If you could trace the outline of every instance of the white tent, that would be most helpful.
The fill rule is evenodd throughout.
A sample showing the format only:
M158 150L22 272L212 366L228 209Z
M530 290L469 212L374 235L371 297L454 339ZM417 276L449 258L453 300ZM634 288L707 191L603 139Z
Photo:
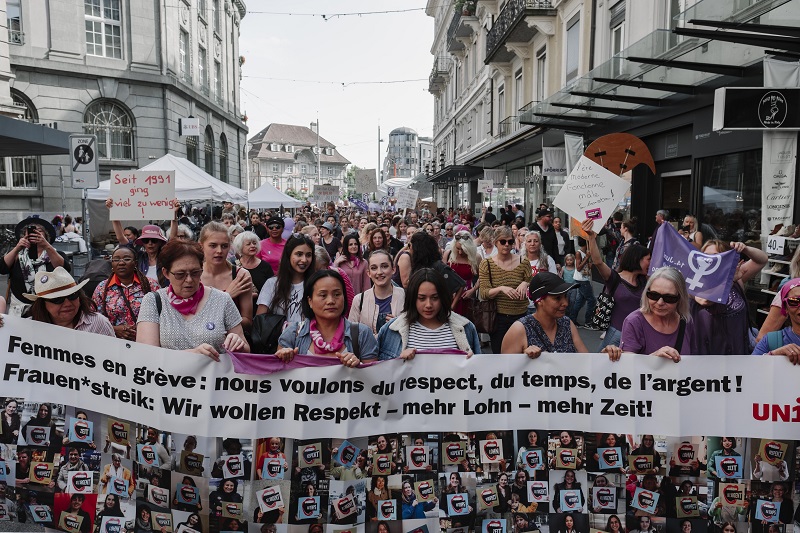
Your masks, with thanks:
M231 185L227 184L208 174L186 159L167 154L138 170L145 171L175 171L176 197L181 202L191 201L195 203L212 201L219 202L227 200L244 205L247 201L247 192ZM104 204L110 193L110 180L104 180L97 189L91 189L87 191L89 217L92 235L101 235L113 230L108 217L108 212ZM123 226L132 225L139 227L148 222L136 221L122 221Z
M250 208L259 209L271 209L283 207L286 208L295 208L303 206L305 202L296 199L283 193L272 185L266 182L255 190L250 192L248 196L248 203Z
M397 177L395 178L391 178L386 180L378 186L379 196L387 194L388 187L395 187L395 189L408 188L413 179L414 178L403 178Z

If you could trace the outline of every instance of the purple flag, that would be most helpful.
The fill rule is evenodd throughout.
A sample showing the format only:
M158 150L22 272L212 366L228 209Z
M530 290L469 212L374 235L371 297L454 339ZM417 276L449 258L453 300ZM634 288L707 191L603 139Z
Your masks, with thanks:
M357 207L361 210L366 212L370 211L368 205L364 202L353 197L351 197L350 199L349 197L349 202Z
M232 360L235 372L240 374L261 375L266 375L288 370L311 367L318 367L342 365L337 357L324 357L298 354L290 361L285 363L272 354L259 354L228 352ZM377 364L382 361L368 361L359 363L358 368L363 368Z
M657 231L653 246L650 267L650 275L658 268L666 266L679 270L686 280L687 289L690 295L696 296L717 303L727 303L733 279L740 257L737 251L731 250L720 254L710 255L702 253L692 244L680 235L670 223L662 223Z

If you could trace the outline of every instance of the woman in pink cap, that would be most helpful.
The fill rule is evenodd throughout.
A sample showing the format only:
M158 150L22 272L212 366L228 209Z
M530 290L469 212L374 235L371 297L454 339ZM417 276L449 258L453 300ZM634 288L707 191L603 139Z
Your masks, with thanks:
M800 277L789 280L781 289L780 293L781 301L781 313L789 319L790 325L778 331L768 333L757 343L752 355L779 355L788 357L792 364L800 364Z

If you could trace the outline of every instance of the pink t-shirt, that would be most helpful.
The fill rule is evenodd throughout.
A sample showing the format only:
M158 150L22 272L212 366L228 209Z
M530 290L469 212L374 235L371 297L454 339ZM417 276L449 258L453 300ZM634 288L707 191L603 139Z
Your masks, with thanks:
M269 264L277 275L281 257L286 243L286 239L282 239L279 243L275 243L269 238L268 238L261 241L261 249L258 256Z

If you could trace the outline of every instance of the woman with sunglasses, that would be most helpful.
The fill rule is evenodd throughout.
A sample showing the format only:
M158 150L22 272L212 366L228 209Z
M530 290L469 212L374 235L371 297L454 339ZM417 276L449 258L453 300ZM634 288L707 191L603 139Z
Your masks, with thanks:
M250 348L244 338L241 316L230 295L212 287L205 287L201 280L204 255L201 244L191 241L182 241L175 239L166 244L160 255L163 273L170 283L168 288L149 293L143 299L137 323L137 342L174 350L181 350L198 353L219 362L219 353L224 350L230 351L249 352Z
M57 267L52 272L42 271L36 273L34 283L34 294L25 293L24 297L33 303L28 314L33 320L52 324L80 331L85 331L115 337L115 332L108 318L97 312L94 304L81 290L90 280L85 280L77 284L70 274L62 267Z
M136 325L142 301L147 293L161 289L156 279L147 278L136 266L136 253L132 248L120 246L114 251L111 259L112 275L97 286L93 294L92 299L98 311L109 319L118 338L136 341Z
M528 286L532 277L531 265L527 258L511 253L514 245L512 230L505 226L497 228L494 237L498 252L496 256L485 260L480 264L479 284L480 298L485 299L497 299L497 312L495 322L495 328L491 336L492 353L501 354L503 339L508 331L515 322L526 315L528 307Z
M592 263L605 282L604 291L614 297L615 304L610 316L610 324L601 344L601 349L609 345L619 346L622 328L625 318L635 311L640 305L650 266L651 252L643 246L634 244L629 247L620 260L620 266L618 270L612 270L604 261L600 250L597 244L597 235L593 229L593 221L589 219L582 222L582 229L587 235L588 248Z
M460 230L454 237L451 247L445 251L444 260L466 283L464 291L453 303L453 309L457 314L465 315L465 305L469 304L471 299L478 289L478 275L481 259L471 234L468 230Z
M768 333L757 343L752 355L779 355L788 357L792 364L800 364L800 278L792 278L781 289L779 294L781 299L781 312L784 317L788 317L790 325L777 332Z
M689 300L684 277L678 270L670 267L662 267L653 272L646 285L641 300L641 307L624 319L620 347L623 351L644 354L649 354L670 359L675 362L679 362L682 354L690 354L694 332L694 325L689 314Z
M264 314L268 313L286 316L287 322L300 322L302 318L301 308L303 297L303 290L305 282L309 279L315 270L314 244L307 236L300 234L294 234L286 241L277 276L268 279L259 294L256 314Z
M199 240L204 256L202 268L201 281L205 286L217 289L229 295L234 302L242 318L241 325L244 331L249 332L252 326L253 310L253 282L249 271L231 264L228 259L231 246L230 229L220 222L213 221L204 225L200 233ZM231 228L241 227L235 223Z

